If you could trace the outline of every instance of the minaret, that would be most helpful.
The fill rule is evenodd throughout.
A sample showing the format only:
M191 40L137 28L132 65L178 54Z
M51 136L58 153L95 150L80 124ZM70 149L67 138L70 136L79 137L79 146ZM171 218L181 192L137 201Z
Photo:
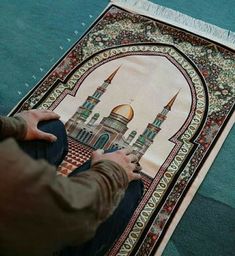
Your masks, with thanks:
M134 129L128 136L126 140L127 144L130 144L136 135L137 133Z
M172 110L171 109L180 91L180 89L176 94L168 103L163 109L162 112L158 114L153 123L154 126L158 128L158 133L161 129L160 127L164 121L166 120L168 112ZM147 127L145 131L148 135L149 134L147 130ZM154 139L154 138L156 135L152 138Z
M121 66L119 66L103 83L101 86L99 86L93 94L92 96L88 96L86 100L78 109L72 117L66 124L67 131L71 132L70 131L72 130L70 128L78 123L84 123L91 114L94 107L100 102L100 98L105 92L107 88L111 83L116 74L117 73Z
M95 122L96 122L100 115L98 114L100 113L95 113L90 120L87 125L89 126L93 126Z
M153 142L154 139L161 129L160 126L161 128L162 123L166 120L168 112L172 110L171 109L179 93L179 90L176 95L172 98L159 114L158 114L153 122L154 123L149 123L145 130L144 130L143 134L141 134L133 145L133 149L136 150L139 157L140 159L142 156Z

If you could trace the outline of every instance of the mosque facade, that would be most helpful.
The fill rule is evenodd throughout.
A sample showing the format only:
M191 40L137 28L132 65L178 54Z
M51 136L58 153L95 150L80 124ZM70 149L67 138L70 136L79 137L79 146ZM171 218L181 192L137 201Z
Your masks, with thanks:
M92 115L93 110L100 101L100 99L106 91L116 75L120 67L119 67L105 80L103 84L96 89L92 96L88 96L84 103L80 106L74 114L65 125L68 135L79 141L81 143L94 149L102 149L106 150L115 149L120 149L124 147L131 147L139 158L140 159L155 140L156 135L160 132L162 123L166 120L168 112L170 111L177 97L178 93L171 99L161 112L157 114L153 122L148 123L143 133L138 136L135 130L131 131L126 137L125 135L128 131L128 124L134 117L134 111L130 104L122 104L113 108L109 116L102 119L100 123L97 123L98 118L100 117L99 113L95 113Z

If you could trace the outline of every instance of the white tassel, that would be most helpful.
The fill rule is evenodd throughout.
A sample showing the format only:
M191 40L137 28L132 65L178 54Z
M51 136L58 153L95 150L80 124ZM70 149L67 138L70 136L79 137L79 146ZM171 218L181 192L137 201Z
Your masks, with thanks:
M112 3L129 11L151 17L181 28L196 34L212 40L234 49L235 49L235 33L229 30L226 30L216 26L194 18L174 10L159 5L151 2L147 0L111 0L111 4Z

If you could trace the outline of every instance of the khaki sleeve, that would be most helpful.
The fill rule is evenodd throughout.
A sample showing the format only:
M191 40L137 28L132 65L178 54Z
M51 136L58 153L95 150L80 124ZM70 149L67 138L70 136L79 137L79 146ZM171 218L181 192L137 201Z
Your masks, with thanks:
M0 117L0 140L5 139L3 138L13 137L16 139L23 139L25 136L27 131L27 127L26 123L23 118L19 117Z
M1 231L11 240L15 247L19 246L22 253L24 248L32 250L39 248L48 252L49 248L54 249L60 246L75 245L79 245L93 237L96 230L100 223L104 221L114 210L122 198L128 185L128 179L124 170L117 164L111 161L106 161L98 162L89 170L78 175L79 176L69 178L56 175L56 169L43 160L34 160L21 151L13 139L8 139L0 144L0 154L1 158L0 175L0 199L2 207L0 205L0 217L4 227Z

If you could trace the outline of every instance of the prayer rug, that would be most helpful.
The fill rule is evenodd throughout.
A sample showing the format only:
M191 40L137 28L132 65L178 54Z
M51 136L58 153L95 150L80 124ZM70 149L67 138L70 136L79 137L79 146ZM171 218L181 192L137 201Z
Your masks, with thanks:
M83 164L90 156L93 150L100 148L106 149L117 149L130 146L138 157L143 168L142 177L145 187L145 193L123 234L110 250L109 255L160 255L179 220L196 191L233 123L235 72L234 34L168 9L153 4L147 1L120 0L113 1L78 42L74 45L22 101L13 112L36 108L53 110L59 114L66 127L69 141L69 153L59 169L60 174L68 175L74 168Z

